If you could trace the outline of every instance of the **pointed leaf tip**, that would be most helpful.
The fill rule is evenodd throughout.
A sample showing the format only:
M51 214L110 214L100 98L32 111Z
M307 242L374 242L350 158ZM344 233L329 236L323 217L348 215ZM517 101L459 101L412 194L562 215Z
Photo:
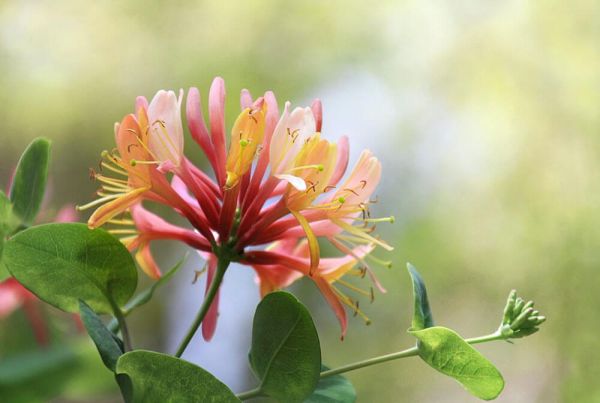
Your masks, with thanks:
M50 156L50 140L43 138L36 138L28 146L21 156L16 169L13 182L10 191L10 199L13 205L13 212L26 224L31 224L39 212L45 192L48 173L48 168Z
M407 263L407 269L411 277L413 287L414 309L413 318L411 328L411 330L420 330L434 326L434 323L427 295L425 284L422 278L417 270L411 263Z

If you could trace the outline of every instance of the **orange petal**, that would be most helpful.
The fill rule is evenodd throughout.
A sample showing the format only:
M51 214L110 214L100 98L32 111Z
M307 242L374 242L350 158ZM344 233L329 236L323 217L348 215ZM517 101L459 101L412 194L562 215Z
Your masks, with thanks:
M318 267L320 258L320 250L317 238L312 230L309 223L303 215L296 211L290 210L291 213L296 219L305 232L309 246L310 256L310 268L309 275L311 276Z
M341 338L343 339L345 335L347 327L347 317L346 312L342 304L328 282L324 279L320 277L314 278L315 283L320 290L326 300L333 310L340 323L342 333Z
M161 272L153 257L151 253L150 247L148 243L144 243L138 250L135 256L136 260L142 269L147 275L153 279L158 280L161 276Z
M131 191L118 198L107 203L96 209L88 221L89 228L93 229L99 227L115 216L124 211L141 200L142 198L142 194L150 189L146 187L147 188L138 188Z

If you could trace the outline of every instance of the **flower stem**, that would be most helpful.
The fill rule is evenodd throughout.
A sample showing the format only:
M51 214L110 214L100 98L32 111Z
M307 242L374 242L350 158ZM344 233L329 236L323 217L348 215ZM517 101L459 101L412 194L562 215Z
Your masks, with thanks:
M200 309L194 321L190 327L185 337L178 348L175 354L176 357L181 357L194 335L200 326L210 307L216 295L222 281L225 273L230 263L230 261L226 259L219 259L218 261L216 273L210 286Z
M236 397L241 400L246 400L257 397L262 396L263 394L260 387L256 388L248 391L237 394Z
M123 312L121 310L117 305L113 305L113 312L117 320L118 324L123 340L123 344L125 352L132 351L132 346L131 341Z
M366 367L398 359L410 357L418 355L418 347L416 346L411 348L397 352L376 357L343 366L337 368L324 371L320 373L320 379ZM466 339L464 340L470 344L475 344L498 340L503 340L507 338L499 332L501 331L497 331L489 335ZM263 395L262 391L260 387L235 395L241 400L246 400Z

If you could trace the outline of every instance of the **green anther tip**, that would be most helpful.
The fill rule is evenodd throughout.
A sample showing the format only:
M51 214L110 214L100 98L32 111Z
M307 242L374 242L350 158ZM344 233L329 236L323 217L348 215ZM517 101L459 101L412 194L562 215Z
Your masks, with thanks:
M241 139L239 142L241 147L246 147L249 143L249 141L244 139Z
M105 158L108 157L109 154L107 150L103 150L101 153L101 157Z
M130 165L132 166L136 166L137 165L137 161L133 159L130 161Z
M338 202L343 204L345 202L345 198L343 197L339 197L338 200Z
M390 216L390 220L389 222L393 224L395 221L395 216L391 215L393 216Z
M324 169L324 166L321 164L318 165L318 170L321 171L325 170Z

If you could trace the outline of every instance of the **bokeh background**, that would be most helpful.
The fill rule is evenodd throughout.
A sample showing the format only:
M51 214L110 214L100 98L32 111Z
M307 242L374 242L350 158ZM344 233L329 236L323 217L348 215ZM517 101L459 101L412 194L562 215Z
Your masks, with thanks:
M340 343L336 320L310 284L302 282L293 289L314 313L327 365L333 366L405 348L414 342L407 333L411 312L410 283L404 267L406 260L416 265L428 283L435 320L469 338L496 329L507 292L512 288L533 299L549 319L540 333L512 345L498 342L480 347L505 375L506 387L499 402L600 402L598 331L600 241L600 3L591 0L421 1L254 1L86 2L70 0L47 2L13 0L0 2L0 184L5 184L24 147L37 135L53 139L51 210L66 204L90 201L96 185L88 180L88 168L97 164L101 150L112 147L112 124L131 111L136 94L151 97L157 89L199 87L205 97L212 78L218 74L227 80L229 124L239 109L238 91L246 87L256 95L271 89L280 100L302 105L319 96L324 102L324 132L330 139L349 134L354 158L362 148L371 148L383 161L384 172L375 213L396 216L396 223L378 229L397 249L386 257L394 262L392 270L378 270L388 292L363 308L373 320L371 327L352 319L346 340ZM52 325L54 360L41 361L23 313L17 311L0 322L0 391L4 401L105 402L120 401L112 380L84 337L60 340L67 326L55 311L46 309ZM236 266L227 273L223 311L215 339L210 345L197 338L185 358L200 363L238 391L254 386L245 362L252 312L259 297L249 269ZM349 373L360 402L474 402L458 385L411 358ZM201 259L192 256L172 285L160 291L154 301L131 317L135 345L172 352L204 295L202 281L191 285L194 271L202 267ZM181 246L165 244L157 251L166 269L185 252ZM201 165L204 161L198 148L189 140L186 153ZM66 355L64 344L78 347ZM45 361L62 363L58 369Z

